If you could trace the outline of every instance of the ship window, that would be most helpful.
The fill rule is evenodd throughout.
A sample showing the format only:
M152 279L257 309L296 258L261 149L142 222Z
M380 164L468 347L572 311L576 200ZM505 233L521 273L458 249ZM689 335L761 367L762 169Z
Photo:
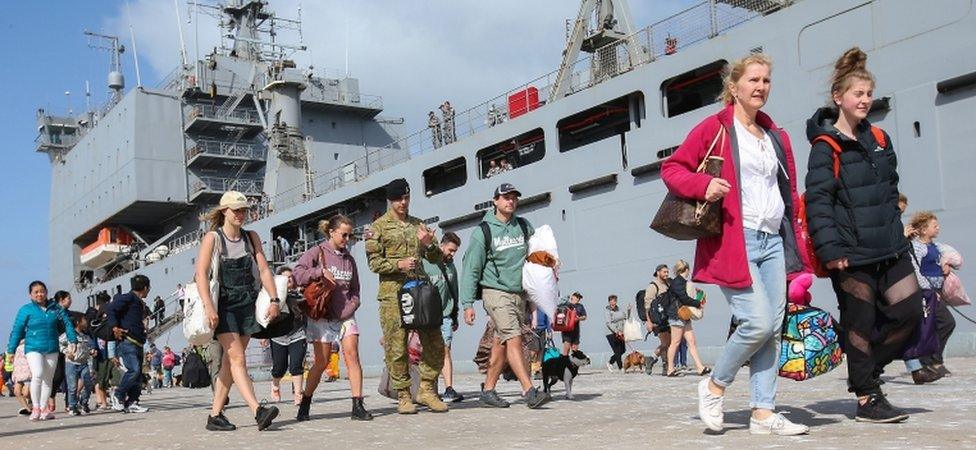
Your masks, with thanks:
M544 133L540 127L483 149L477 152L479 176L483 179L496 175L509 170L513 170L542 160L545 154L545 144Z
M461 157L428 169L423 172L423 176L425 193L428 197L462 186L466 183L467 179L466 163L465 158Z
M631 95L618 98L560 120L557 124L559 132L559 147L561 153L630 131L631 119L631 107L641 110L640 105L643 101L643 94L638 92ZM639 117L636 126L640 124Z
M723 59L709 64L668 79L661 84L662 98L662 106L665 117L674 117L717 102L717 98L722 89L722 70L728 64Z

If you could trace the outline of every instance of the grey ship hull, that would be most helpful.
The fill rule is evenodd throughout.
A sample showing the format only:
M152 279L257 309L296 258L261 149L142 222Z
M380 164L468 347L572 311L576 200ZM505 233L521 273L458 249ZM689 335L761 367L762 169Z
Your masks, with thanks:
M678 145L695 124L721 107L717 103L669 119L662 113L661 82L710 62L738 57L759 46L774 59L772 95L765 109L791 136L799 173L804 174L809 147L804 134L806 119L824 103L831 62L847 47L857 44L869 53L869 66L877 78L876 97L890 97L890 110L873 113L871 119L890 133L900 161L901 190L910 197L910 211L935 210L943 226L941 240L958 248L964 254L976 254L976 241L967 230L976 217L976 197L971 194L971 168L976 165L971 136L976 135L976 89L971 85L942 94L937 91L939 83L976 70L976 20L970 0L945 2L944 10L936 11L909 0L861 1L804 1L769 16L746 23L729 32L606 81L512 120L463 138L459 142L420 155L315 198L283 209L248 225L270 243L273 231L321 214L337 204L382 187L392 179L405 178L414 188L410 214L429 220L443 230L457 231L466 243L476 221L470 220L498 183L511 182L534 201L518 211L536 225L551 224L559 243L562 266L560 288L563 293L582 291L592 319L583 328L584 349L604 350L602 310L608 294L617 294L627 303L647 282L655 264L693 259L694 243L672 241L649 230L648 223L667 190L655 169L660 151ZM561 153L557 122L576 113L634 93L642 93L641 109L626 132ZM475 162L476 151L538 128L545 135L545 155L540 161L484 180ZM362 357L366 366L382 365L375 295L378 281L368 270L361 241L351 246L361 272L363 305L357 315L363 339ZM191 278L195 247L138 270L153 279L154 293L164 295ZM463 186L429 197L421 194L424 170L458 158L466 158L467 181ZM699 327L699 340L706 345L722 342L729 314L719 291L710 285L705 287L713 301ZM484 313L478 306L479 324L472 328L463 326L455 338L456 360L468 360L482 331ZM56 287L70 283L63 275L71 267L62 251L51 263ZM835 301L827 283L818 280L813 291L816 304L832 309ZM179 326L158 340L175 346L184 343ZM127 276L76 293L82 297L95 290L111 290ZM965 284L976 287L976 271L959 272Z

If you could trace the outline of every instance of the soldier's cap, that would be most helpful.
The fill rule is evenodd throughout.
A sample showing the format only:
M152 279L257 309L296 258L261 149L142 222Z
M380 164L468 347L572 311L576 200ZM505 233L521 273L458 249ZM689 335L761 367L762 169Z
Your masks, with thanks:
M496 188L494 192L493 198L496 199L501 196L511 193L515 193L518 197L522 196L521 192L516 189L512 184L508 183L503 183Z
M409 184L403 179L395 179L386 185L385 190L387 199L392 201L401 199L404 196L410 194Z
M227 209L236 210L244 208L249 208L247 197L242 193L235 191L227 191L221 197L218 208L221 209Z
M662 270L663 269L668 269L668 265L666 264L659 264L656 268L654 272L655 274Z

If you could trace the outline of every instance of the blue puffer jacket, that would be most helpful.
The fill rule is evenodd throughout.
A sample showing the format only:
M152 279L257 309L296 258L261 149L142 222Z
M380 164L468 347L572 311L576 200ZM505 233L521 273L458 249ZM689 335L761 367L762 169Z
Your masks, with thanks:
M67 312L51 298L43 309L36 303L32 301L20 308L12 328L7 351L12 354L21 340L26 339L24 352L55 353L59 352L59 333L58 326L59 322L64 325L69 342L77 342L77 337L73 326Z

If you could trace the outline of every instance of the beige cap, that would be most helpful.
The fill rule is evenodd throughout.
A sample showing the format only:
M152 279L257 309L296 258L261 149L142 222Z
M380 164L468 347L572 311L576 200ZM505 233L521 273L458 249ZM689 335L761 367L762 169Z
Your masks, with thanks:
M221 197L219 205L219 209L229 208L233 210L250 207L247 197L242 193L235 191L227 191Z

